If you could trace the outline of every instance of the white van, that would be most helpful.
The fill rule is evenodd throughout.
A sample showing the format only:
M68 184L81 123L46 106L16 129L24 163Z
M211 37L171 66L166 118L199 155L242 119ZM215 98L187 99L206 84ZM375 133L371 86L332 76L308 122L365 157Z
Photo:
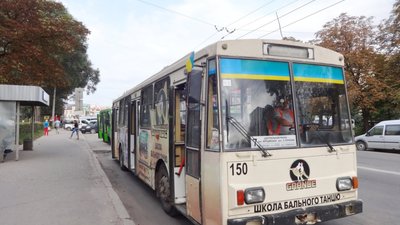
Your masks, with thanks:
M383 121L377 124L366 133L362 135L355 137L356 146L358 150L375 149L381 149L400 150L400 120L386 120L388 121Z

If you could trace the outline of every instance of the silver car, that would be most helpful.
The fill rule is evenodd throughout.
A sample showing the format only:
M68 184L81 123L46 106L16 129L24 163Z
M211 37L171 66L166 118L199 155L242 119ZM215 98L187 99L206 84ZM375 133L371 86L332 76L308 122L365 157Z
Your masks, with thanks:
M388 121L383 121L377 124L366 133L362 135L355 137L356 146L358 150L379 149L400 150L400 120L386 120Z

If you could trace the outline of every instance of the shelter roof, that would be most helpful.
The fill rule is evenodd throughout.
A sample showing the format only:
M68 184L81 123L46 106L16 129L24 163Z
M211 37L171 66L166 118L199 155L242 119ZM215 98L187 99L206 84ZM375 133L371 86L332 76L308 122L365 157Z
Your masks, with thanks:
M49 106L49 96L41 87L35 86L12 85L0 85L0 101L13 101L20 102L21 105L30 105L45 106Z

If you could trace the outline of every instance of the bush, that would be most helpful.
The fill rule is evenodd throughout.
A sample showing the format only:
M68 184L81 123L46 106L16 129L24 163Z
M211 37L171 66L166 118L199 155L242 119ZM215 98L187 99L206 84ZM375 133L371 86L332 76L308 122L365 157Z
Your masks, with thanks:
M30 123L21 123L20 125L19 144L23 144L23 141L27 139L31 139L32 133L32 124ZM36 139L42 136L43 136L43 124L41 123L35 123L34 139Z

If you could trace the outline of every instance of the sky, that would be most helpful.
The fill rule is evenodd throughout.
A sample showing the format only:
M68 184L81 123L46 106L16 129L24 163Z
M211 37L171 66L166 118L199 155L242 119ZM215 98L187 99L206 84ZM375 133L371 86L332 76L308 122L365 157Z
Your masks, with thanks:
M84 104L92 104L111 107L112 101L147 78L191 52L196 51L222 39L226 40L245 39L281 39L277 17L282 29L282 34L285 38L290 36L303 41L308 41L315 38L315 33L321 30L324 24L331 21L342 13L346 13L350 16L358 16L373 17L374 24L379 24L382 20L389 18L395 0L112 0L57 0L65 6L70 14L78 21L82 22L91 32L88 38L88 56L94 67L100 70L100 82L95 93L88 95L84 95Z

